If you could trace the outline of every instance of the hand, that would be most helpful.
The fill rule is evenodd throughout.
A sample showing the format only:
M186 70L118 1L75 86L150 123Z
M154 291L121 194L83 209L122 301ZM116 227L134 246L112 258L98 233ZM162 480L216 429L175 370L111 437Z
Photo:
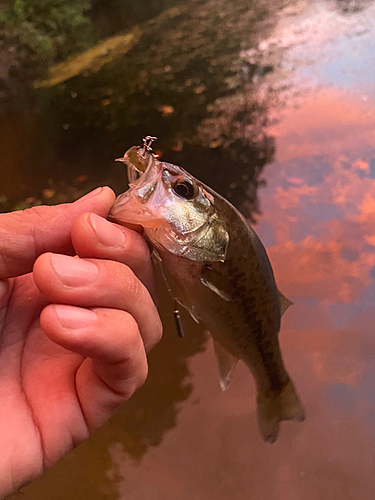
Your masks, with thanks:
M158 313L148 289L153 293L155 285L149 249L141 235L129 229L112 224L104 219L114 201L114 193L108 188L102 188L71 204L48 207L37 207L26 211L0 215L0 498L36 477L100 426L142 385L147 375L146 353L160 340L162 329Z

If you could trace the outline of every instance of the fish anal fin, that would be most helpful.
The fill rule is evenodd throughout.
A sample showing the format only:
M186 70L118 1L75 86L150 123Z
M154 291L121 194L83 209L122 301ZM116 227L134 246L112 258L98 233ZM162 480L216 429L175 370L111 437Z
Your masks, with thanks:
M279 298L281 315L281 317L292 304L293 306L293 302L288 299L279 291Z
M228 387L232 378L235 367L238 361L238 357L235 356L230 353L220 344L214 340L214 348L218 363L219 379L220 387L224 392Z
M267 394L259 393L257 399L257 412L258 424L263 440L268 443L274 443L278 437L280 422L284 420L292 420L301 422L305 420L305 412L301 404L298 396L291 380L277 393Z

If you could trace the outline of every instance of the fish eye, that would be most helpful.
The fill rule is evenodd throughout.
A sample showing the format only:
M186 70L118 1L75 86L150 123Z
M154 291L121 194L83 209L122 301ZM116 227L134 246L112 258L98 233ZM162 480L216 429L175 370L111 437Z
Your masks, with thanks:
M192 182L188 179L177 179L174 184L173 188L176 194L185 199L189 200L195 197L196 193L196 190Z

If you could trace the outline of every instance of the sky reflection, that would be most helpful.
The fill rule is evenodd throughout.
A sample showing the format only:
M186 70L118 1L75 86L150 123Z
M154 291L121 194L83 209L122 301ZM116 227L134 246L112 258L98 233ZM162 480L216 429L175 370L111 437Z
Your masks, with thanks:
M304 424L283 423L278 441L269 447L261 440L256 423L254 382L243 364L237 368L230 389L221 393L212 345L202 352L206 337L187 324L188 339L174 339L169 303L164 312L169 315L165 339L151 355L150 377L145 386L113 420L86 444L63 460L24 494L29 500L41 498L41 490L49 500L74 497L85 498L140 500L301 500L369 500L375 490L375 307L375 96L373 82L375 5L371 2L315 1L300 0L281 8L278 2L264 4L273 10L268 30L259 30L252 49L240 51L237 76L243 78L242 62L273 70L238 87L235 92L215 101L218 120L203 121L198 132L210 142L225 133L232 138L229 122L240 140L254 142L257 134L276 138L275 156L273 148L261 165L275 158L261 173L268 183L259 192L261 214L255 228L267 248L280 290L295 303L283 317L280 339L285 362L308 413ZM256 102L261 110L256 128L251 120L235 121ZM199 159L214 179L217 149L208 150L213 169L201 154ZM346 15L345 8L354 4L365 9ZM184 122L176 111L175 126L184 127ZM142 125L148 121L137 111L134 115ZM221 164L233 166L228 155ZM129 131L139 137L138 125ZM160 88L171 90L163 79ZM187 155L182 166L190 169ZM193 100L183 103L184 112ZM166 39L167 49L176 47ZM165 159L179 163L177 156ZM238 179L243 177L240 163ZM176 110L182 101L176 98ZM161 117L155 114L161 128ZM116 115L108 123L116 123Z
M122 478L118 486L119 498L130 498L135 491L138 499L202 499L252 498L281 500L300 499L369 499L375 487L374 477L375 369L374 305L375 287L375 146L375 99L369 86L373 56L373 5L350 18L339 18L329 2L317 2L309 8L301 2L299 17L283 18L276 29L274 41L284 35L284 45L292 47L285 61L301 59L298 69L288 81L308 83L295 106L286 106L279 121L268 128L269 134L276 137L276 161L265 169L266 187L260 191L261 216L256 230L268 248L279 287L295 304L284 316L281 337L285 361L307 408L308 419L303 425L284 423L278 442L271 447L264 446L256 430L253 382L245 368L239 366L229 392L221 394L217 383L212 347L191 360L194 388L190 399L181 412L177 428L167 434L161 447L148 453L140 466L128 464L120 442L110 448L114 469ZM286 29L291 23L295 32L287 33ZM272 37L263 48L268 50L272 43ZM353 65L353 53L360 54Z

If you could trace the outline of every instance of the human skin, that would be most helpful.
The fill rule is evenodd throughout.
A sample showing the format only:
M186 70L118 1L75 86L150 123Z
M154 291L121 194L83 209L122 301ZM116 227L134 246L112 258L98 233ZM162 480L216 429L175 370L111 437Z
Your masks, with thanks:
M0 499L40 475L61 457L84 440L107 420L145 381L147 374L147 353L160 339L162 332L161 322L152 297L155 293L155 281L148 247L141 234L128 228L117 226L105 220L115 198L110 188L100 188L74 203L49 207L38 207L24 211L0 215L0 493Z

